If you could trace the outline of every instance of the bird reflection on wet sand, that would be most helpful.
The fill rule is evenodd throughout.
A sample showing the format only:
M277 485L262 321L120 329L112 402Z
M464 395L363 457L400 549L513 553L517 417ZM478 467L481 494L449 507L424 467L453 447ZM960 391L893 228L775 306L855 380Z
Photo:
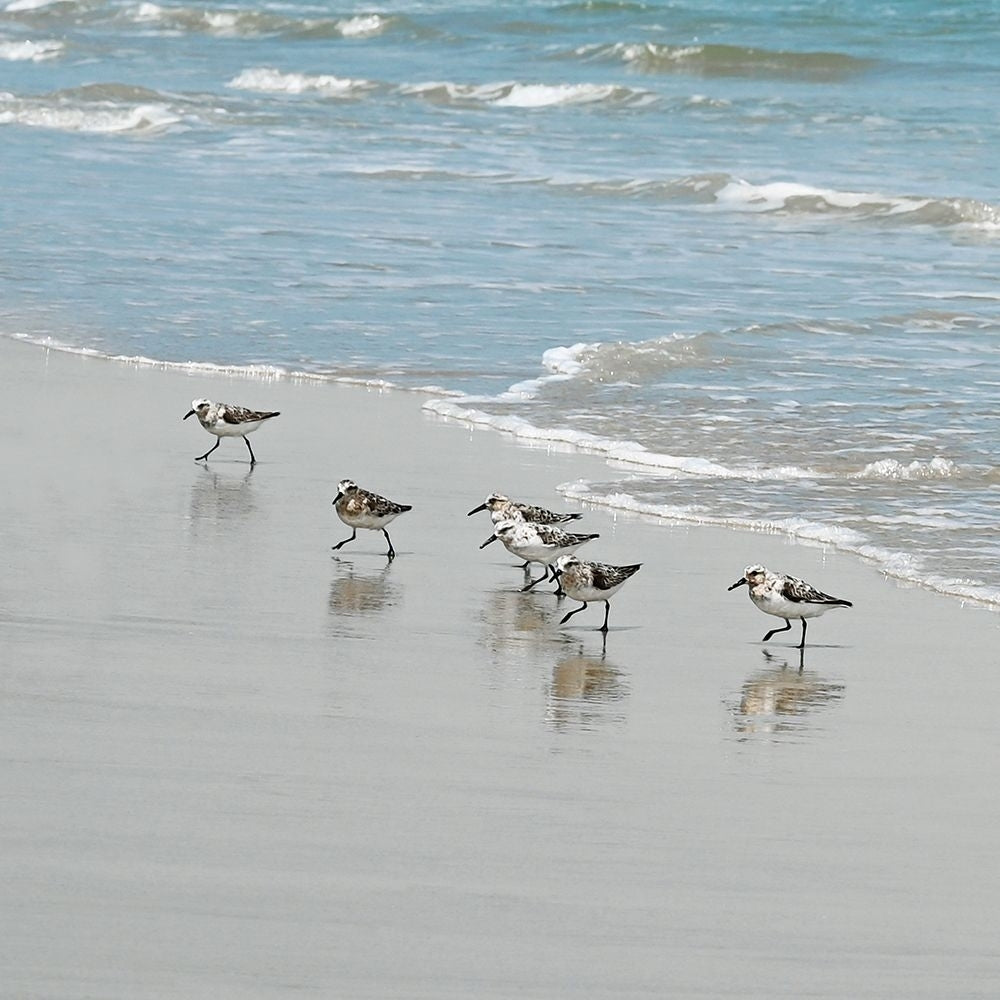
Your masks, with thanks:
M501 663L507 660L525 655L530 648L533 656L538 648L552 642L552 600L534 592L526 593L497 590L488 594L479 617L484 630L480 642L490 653L494 660Z
M556 728L593 729L604 724L623 721L625 714L617 705L628 697L628 688L621 670L606 659L606 652L603 648L599 655L584 653L584 644L578 643L554 664L546 711L546 720Z
M802 733L813 725L809 717L818 710L844 697L844 685L825 680L813 672L805 669L803 651L799 651L799 655L786 658L764 651L765 668L752 674L744 683L739 704L732 712L735 730L742 736L762 734Z
M253 467L236 475L228 471L221 472L206 466L199 466L196 471L190 497L190 518L195 523L206 520L225 521L245 517L253 512L256 504L252 483Z
M377 613L395 604L398 598L398 588L390 582L391 563L377 570L366 569L360 572L351 561L334 558L335 575L330 584L328 603L329 611L335 622L344 617L356 617Z

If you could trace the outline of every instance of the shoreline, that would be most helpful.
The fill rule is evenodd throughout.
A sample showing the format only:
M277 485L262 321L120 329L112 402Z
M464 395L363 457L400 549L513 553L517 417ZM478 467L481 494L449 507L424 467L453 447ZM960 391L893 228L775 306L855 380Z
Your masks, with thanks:
M290 370L272 365L229 365L206 362L170 362L142 356L111 356L89 349L15 336L3 338L8 342L78 357L118 364L134 370L151 370L180 375L242 380L267 384L342 386L423 399L420 408L422 416L455 424L471 431L487 431L522 448L578 457L584 463L596 458L602 470L636 471L645 474L660 467L655 460L667 458L633 442L597 438L571 429L540 429L520 419L488 416L465 404L465 395L434 386L408 387L380 379L369 380ZM587 479L579 478L559 484L564 500L613 513L648 517L664 525L689 525L742 533L774 535L804 547L817 547L850 556L901 586L911 587L995 613L1000 613L1000 598L982 595L993 592L986 584L952 579L937 580L897 566L913 556L880 547L867 541L851 543L832 537L830 527L819 524L789 526L779 522L740 523L721 515L664 511L629 496L621 496L618 503L587 491ZM557 376L539 376L536 383ZM652 461L641 460L645 453Z
M0 992L19 997L350 996L360 998L627 998L742 995L894 998L987 996L1000 970L989 871L1000 810L990 768L1000 678L994 664L1000 626L994 613L888 580L855 557L774 535L676 523L566 501L556 486L600 473L603 458L533 448L423 413L418 396L353 386L135 368L0 339L0 361L9 383L0 447L11 485L0 499L0 621L6 657L0 792L8 804L0 840L9 904L0 915ZM643 567L613 599L606 639L599 604L558 626L568 608L541 586L526 595L514 560L494 546L479 552L489 518L465 515L494 490L557 509L584 511L572 528L601 534L580 556ZM812 622L802 658L791 641L758 641L776 623L727 586L754 561L797 576L856 605ZM349 535L330 507L338 479L347 478L414 508L391 524L395 561L373 531L335 553L330 547ZM192 461L213 441L183 413L200 395L282 413L251 438L258 462L251 472L240 440L224 440L207 464Z

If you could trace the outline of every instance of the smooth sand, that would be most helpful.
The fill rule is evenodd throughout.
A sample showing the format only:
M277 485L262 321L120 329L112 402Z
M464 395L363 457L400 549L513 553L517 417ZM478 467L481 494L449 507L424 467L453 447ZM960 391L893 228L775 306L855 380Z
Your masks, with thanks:
M0 340L3 373L0 628L3 652L0 997L279 997L409 998L708 997L995 997L1000 977L996 889L998 616L916 589L903 589L854 559L773 536L677 525L590 509L580 527L602 533L581 555L646 565L613 601L605 652L598 605L559 628L563 606L547 591L520 595L521 575L498 545L479 551L490 521L464 515L493 489L561 508L556 484L604 473L596 457L534 450L421 413L421 396L347 386L192 375L76 357ZM728 586L755 560L803 577L857 605L814 622L800 674L795 632L758 642L775 623ZM415 507L389 528L399 557L388 566L382 537L368 532L336 554L330 545L349 535L330 505L343 476ZM242 440L225 440L206 468L191 461L213 442L184 412L201 395L283 412L252 438L260 464L250 474Z

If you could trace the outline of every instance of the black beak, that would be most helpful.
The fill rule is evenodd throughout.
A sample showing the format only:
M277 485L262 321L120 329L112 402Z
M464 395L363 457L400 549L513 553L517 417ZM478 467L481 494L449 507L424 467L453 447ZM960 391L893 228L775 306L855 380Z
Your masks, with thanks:
M196 411L192 409L181 419L185 420L192 415L194 415Z
M468 512L467 516L471 516L476 513L483 510L487 509L486 503L483 503L472 510Z
M744 578L740 579L727 588L727 590L731 591L743 585L747 584L747 580Z
M497 535L493 534L485 541L479 546L480 550L484 548L497 540Z
M344 495L341 491L336 496L332 502L332 505L336 505L339 501Z

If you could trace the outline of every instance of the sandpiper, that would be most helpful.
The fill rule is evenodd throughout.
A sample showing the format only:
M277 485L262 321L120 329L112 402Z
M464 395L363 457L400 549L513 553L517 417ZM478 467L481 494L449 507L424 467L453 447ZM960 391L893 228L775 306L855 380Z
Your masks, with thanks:
M242 437L247 445L251 458L251 468L256 464L256 458L247 436L258 429L264 422L281 414L276 411L255 411L239 406L222 403L215 403L207 399L195 399L183 419L196 415L202 427L217 438L216 444L203 455L196 458L195 461L207 460L209 455L218 448L223 437Z
M411 505L399 504L379 495L360 488L352 480L344 479L338 485L338 492L333 501L338 516L344 523L352 528L352 535L332 547L335 551L356 538L357 528L382 531L388 544L387 555L390 561L396 557L386 526L399 515L412 509Z
M761 611L785 620L785 627L773 629L766 633L761 641L767 642L774 634L791 629L791 619L800 619L802 623L801 641L797 648L805 649L807 619L820 616L832 608L853 606L850 601L833 597L820 591L798 578L770 571L764 566L757 564L746 568L743 576L729 587L730 591L744 585L748 586L750 599Z
M583 602L581 607L568 612L559 623L564 624L574 615L584 610L590 602L603 601L605 605L605 616L600 632L607 633L610 608L609 600L642 565L636 564L622 566L580 560L576 555L565 555L556 560L555 567L561 587L570 598Z
M467 513L471 516L483 510L488 510L494 524L507 520L523 520L537 524L559 524L582 518L583 514L579 512L563 513L555 512L542 507L512 500L503 494L493 493L481 504Z
M573 534L551 525L535 524L525 521L508 519L495 525L494 533L479 546L483 548L499 539L507 550L516 556L527 561L540 563L546 571L541 576L525 585L521 591L528 591L548 578L551 565L561 556L570 554L586 542L598 538L600 534ZM556 593L562 593L561 587Z

